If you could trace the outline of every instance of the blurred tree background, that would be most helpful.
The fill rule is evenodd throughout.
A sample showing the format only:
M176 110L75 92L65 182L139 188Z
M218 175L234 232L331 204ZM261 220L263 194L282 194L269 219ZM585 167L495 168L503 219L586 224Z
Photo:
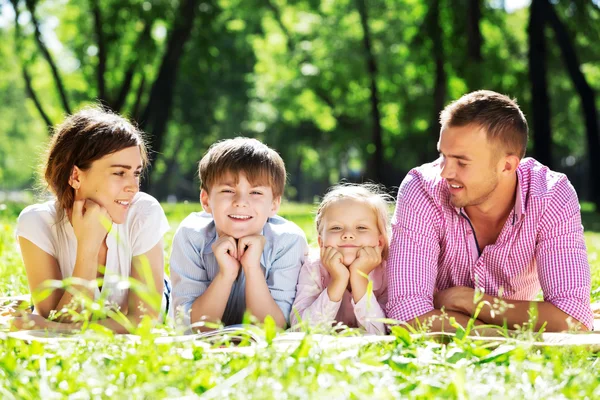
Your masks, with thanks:
M529 155L568 175L582 198L600 205L600 140L596 91L600 88L600 8L598 0L138 0L0 0L0 190L29 189L35 181L34 171L54 126L67 114L94 101L133 119L146 131L154 153L152 167L145 182L146 190L163 200L172 194L178 199L198 199L197 163L210 144L220 139L242 135L258 138L280 151L291 175L286 195L291 200L310 201L340 179L378 181L390 187L399 185L409 168L437 158L438 115L442 108L468 91L486 88L517 98L530 123Z

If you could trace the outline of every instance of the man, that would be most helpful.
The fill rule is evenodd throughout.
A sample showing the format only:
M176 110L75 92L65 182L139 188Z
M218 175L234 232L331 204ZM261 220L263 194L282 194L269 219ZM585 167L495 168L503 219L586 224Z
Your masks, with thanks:
M510 330L534 320L536 330L545 325L546 331L563 331L571 328L592 329L593 315L590 306L590 274L577 194L565 175L552 171L532 158L524 158L528 135L528 124L517 103L503 95L489 91L477 91L466 95L445 108L440 115L441 129L438 145L440 159L411 170L400 186L395 214L392 223L392 237L387 269L390 295L387 307L387 317L417 326L427 323L434 331L453 330L447 318L454 317L463 328L475 311L478 301L488 302L477 316L477 324L506 325ZM541 287L545 300L533 302Z

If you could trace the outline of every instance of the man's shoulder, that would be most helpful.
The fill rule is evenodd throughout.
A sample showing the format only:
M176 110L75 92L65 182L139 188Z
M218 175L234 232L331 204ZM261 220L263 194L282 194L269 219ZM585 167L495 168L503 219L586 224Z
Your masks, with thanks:
M573 187L565 174L554 171L532 158L526 158L521 161L517 170L521 189L531 201L540 200L549 201L557 196L562 197L568 197L576 194Z
M424 201L428 200L439 205L447 203L443 200L448 196L444 181L441 177L441 172L440 159L430 163L424 164L409 171L401 184L398 195L402 197L405 201Z

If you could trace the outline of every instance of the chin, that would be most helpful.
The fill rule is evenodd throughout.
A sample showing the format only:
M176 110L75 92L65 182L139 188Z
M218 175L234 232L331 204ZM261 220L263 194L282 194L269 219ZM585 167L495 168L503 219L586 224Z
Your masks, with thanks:
M348 267L356 260L356 256L343 256L343 258L342 263L347 267Z

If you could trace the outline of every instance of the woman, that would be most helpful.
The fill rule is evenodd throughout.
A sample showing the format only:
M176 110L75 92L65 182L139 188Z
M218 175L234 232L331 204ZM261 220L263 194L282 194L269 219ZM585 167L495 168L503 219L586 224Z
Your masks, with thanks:
M71 329L80 327L81 323L73 323L69 313L61 312L66 307L80 311L82 307L78 298L74 298L73 293L80 292L92 299L105 299L107 307L115 307L127 316L127 321L105 318L97 322L117 332L124 332L138 324L144 315L159 319L161 299L168 309L169 282L164 280L163 235L170 228L160 204L152 197L139 191L140 176L148 161L146 147L141 132L125 119L97 108L87 108L69 117L56 130L49 145L43 173L44 182L55 197L52 201L27 207L19 217L16 231L30 289L33 294L34 315L15 319L14 325L21 328ZM70 277L79 279L71 279L73 290L55 289L47 297L37 296L47 280L62 280ZM145 302L139 297L140 290L131 290L124 280L130 277L141 282L150 296L144 295ZM58 314L57 322L46 319L53 314Z

